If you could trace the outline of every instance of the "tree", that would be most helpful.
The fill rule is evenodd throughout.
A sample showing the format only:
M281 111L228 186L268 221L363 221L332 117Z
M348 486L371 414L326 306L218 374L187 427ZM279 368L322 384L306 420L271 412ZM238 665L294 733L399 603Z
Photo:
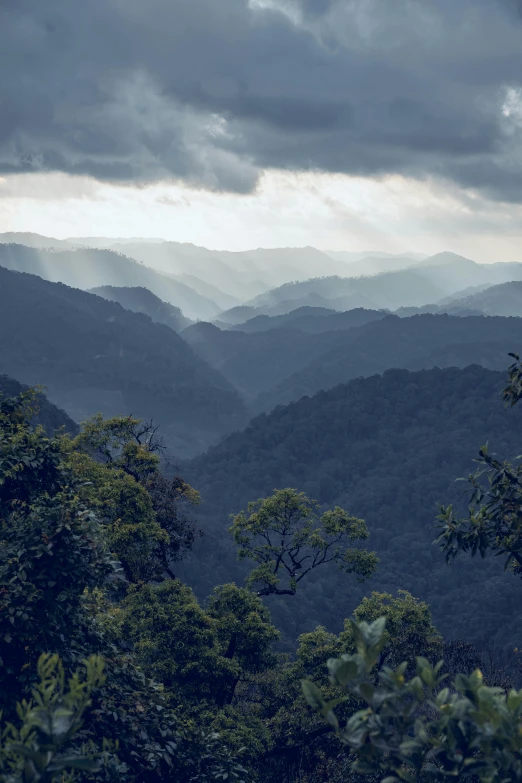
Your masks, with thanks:
M339 684L328 680L325 661L356 652L356 642L350 620L345 620L344 627L339 634L329 633L325 628L319 627L300 636L295 660L280 664L267 675L262 675L259 686L262 694L263 720L270 728L271 745L259 766L261 780L294 780L306 770L306 780L344 780L348 761L332 725L324 721L321 716L307 708L302 694L301 683L305 679L317 683L326 702L338 700L337 714L340 722L345 722L361 705L354 696L344 693ZM377 668L401 662L404 655L414 663L416 654L426 655L435 664L442 650L442 640L433 625L429 607L405 591L399 591L396 596L374 592L360 603L353 614L360 621L369 621L382 615L386 616L389 630L387 647L381 655Z
M241 512L233 518L231 531L238 548L239 559L250 559L259 564L247 578L248 587L257 591L257 596L280 595L295 595L300 581L314 569L329 563L335 563L339 569L349 574L355 573L359 581L363 581L373 573L378 561L375 553L350 545L354 542L368 539L368 532L363 521L349 515L344 509L337 507L318 516L318 505L303 493L293 489L275 490L272 496L249 503L247 513Z
M505 567L522 576L522 465L499 460L489 453L487 444L480 449L477 461L480 467L467 478L471 488L468 515L461 518L451 505L441 508L439 519L441 529L437 541L449 562L462 553L469 553L473 557L478 553L484 558L489 549L495 555L505 557ZM516 405L522 397L522 364L517 354L509 354L516 360L509 368L509 382L503 392L504 401L512 406Z
M232 678L231 662L220 659L216 653L213 623L199 604L191 589L177 580L164 580L161 584L131 587L127 596L121 603L121 637L131 644L136 659L147 675L162 683L175 696L177 703L211 702L213 692L220 689L222 680Z
M331 681L360 703L362 708L354 712L344 724L340 724L335 713L336 701L327 701L318 687L309 681L303 681L303 692L309 704L320 712L355 755L351 770L360 774L377 774L389 783L404 781L411 783L418 781L466 780L493 783L522 780L522 735L519 728L522 718L522 692L486 686L479 669L469 676L458 674L450 686L445 688L442 661L433 666L424 657L417 657L416 676L406 679L407 662L394 669L384 665L375 681L373 672L386 646L388 635L385 631L386 620L383 616L371 623L351 621L358 652L351 654L328 660Z
M208 601L207 614L214 620L214 631L218 646L220 656L236 663L237 668L232 682L227 684L217 698L219 706L232 703L238 685L274 664L275 658L272 648L273 643L279 639L279 632L272 624L269 612L258 597L234 584L227 584L215 588Z
M168 577L175 578L173 564L183 559L201 533L190 518L190 514L200 502L199 493L177 475L168 478L158 470L146 480L145 487L151 499L157 523L167 536L167 540L162 540L156 548L155 553L159 566Z
M136 655L129 651L129 642L119 635L120 608L113 578L119 574L107 543L114 529L92 512L91 499L97 510L115 508L133 513L132 498L146 497L135 478L118 467L111 471L84 453L74 452L69 439L62 436L47 438L41 428L33 429L34 396L31 392L0 402L0 708L10 726L3 735L0 754L5 783L50 783L55 773L61 781L71 780L68 771L76 765L75 778L79 783L157 783L174 779L179 783L213 783L217 780L244 781L244 771L234 751L203 721L182 721L188 702L181 703L179 712L173 709L172 700L162 683L152 681L140 668ZM106 675L89 697L93 704L81 731L77 732L79 712L69 700L65 680L79 692L81 682L74 673L92 651L103 655ZM36 663L41 653L59 653L60 658L46 658L42 696L44 712L37 696ZM97 770L88 764L82 746L97 754L104 741L108 742L101 766ZM148 505L133 509L135 517L144 524ZM101 503L92 488L96 483L105 500Z
M406 591L400 589L395 597L388 593L373 592L363 599L352 615L357 622L371 622L381 617L386 618L389 640L385 651L378 665L397 665L405 659L413 663L417 655L421 654L435 663L442 652L443 644L442 638L433 624L429 607L426 603L417 599ZM300 637L297 656L308 676L320 677L326 660L356 649L352 620L345 619L344 628L337 636L320 627Z
M232 702L237 685L247 676L267 668L273 664L272 643L280 636L270 621L269 613L258 598L232 584L216 588L209 600L207 610L200 606L191 589L177 580L166 580L159 585L147 585L132 587L117 613L121 638L131 644L137 659L147 674L162 682L178 703L189 703L200 711L210 704L220 708Z
M167 478L161 471L161 459L164 455L164 448L156 426L132 417L115 417L106 420L99 414L84 424L79 435L68 442L69 458L71 466L84 485L83 493L104 521L110 546L122 564L127 580L131 582L159 580L165 576L175 578L173 564L181 559L191 547L198 533L189 517L190 512L199 502L199 494L177 475Z
M320 712L355 757L351 767L354 773L377 775L387 781L419 781L466 780L493 783L522 780L522 692L506 686L506 671L493 673L493 677L502 680L502 687L487 685L479 668L470 673L458 673L448 686L442 659L434 667L426 657L416 656L416 675L407 680L408 660L394 666L383 665L383 661L395 664L392 656L386 661L386 645L395 632L386 633L387 617L378 615L378 607L374 607L367 621L350 620L357 651L353 654L346 653L328 660L331 684L341 687L348 696L358 700L361 707L340 723L335 711L339 700L325 698L322 689L309 680L303 680L302 687L308 703ZM488 550L507 557L505 566L522 573L522 469L492 458L484 446L478 460L484 467L470 476L472 491L468 516L463 519L456 517L451 506L441 509L443 528L437 540L450 561L462 552L485 555ZM503 398L514 406L522 396L522 365L515 355L515 363L509 368L510 380ZM459 645L451 651L454 663L477 663L480 659L469 646Z
M17 398L0 401L0 629L1 651L0 680L0 707L8 713L31 685L38 656L50 649L60 654L67 666L88 655L96 643L96 630L83 601L84 590L104 585L115 573L116 566L109 554L101 525L89 507L80 499L78 481L64 464L61 438L47 438L42 429L31 430L33 395L24 393Z

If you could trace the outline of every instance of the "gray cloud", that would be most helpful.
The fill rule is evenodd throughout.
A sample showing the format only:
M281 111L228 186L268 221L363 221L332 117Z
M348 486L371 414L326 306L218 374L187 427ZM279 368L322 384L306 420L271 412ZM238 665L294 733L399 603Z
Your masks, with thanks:
M439 176L501 200L522 201L522 29L519 0L313 0L144 0L0 0L0 173L58 170L114 181L145 182L175 177L208 189L250 192L263 168L343 172L369 176L397 173L415 177Z

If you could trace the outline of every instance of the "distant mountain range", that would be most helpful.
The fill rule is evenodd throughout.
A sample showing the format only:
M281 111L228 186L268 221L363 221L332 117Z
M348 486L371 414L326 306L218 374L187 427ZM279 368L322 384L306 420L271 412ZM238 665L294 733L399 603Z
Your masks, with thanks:
M32 275L10 271L0 266L0 371L26 384L41 384L47 387L49 399L65 411L76 421L81 421L97 412L152 418L163 426L171 451L180 456L198 453L225 433L242 426L246 420L245 408L237 392L219 372L204 362L171 328L152 321L148 316L125 309L115 302Z
M112 239L96 237L84 237L59 240L34 234L0 233L0 265L40 275L48 279L87 289L102 286L145 287L161 299L180 309L189 319L236 325L259 315L278 316L300 307L322 307L342 311L358 308L395 311L399 308L418 308L435 305L464 289L522 280L522 264L510 263L478 264L470 259L448 252L427 256L420 253L390 254L374 251L359 253L348 251L323 252L312 247L250 250L241 252L215 251L193 245L153 239Z
M37 275L52 282L61 282L74 287L85 289L102 286L131 287L144 287L166 302L180 308L184 315L193 320L198 318L207 319L215 317L221 309L217 304L182 282L162 274L112 250L85 249L73 250L41 250L16 244L0 244L0 266L13 270Z
M312 247L263 249L234 252L211 250L191 244L154 239L124 239L96 237L76 237L60 240L29 233L0 233L0 243L20 244L37 249L61 251L96 250L119 253L159 272L186 284L203 296L217 304L220 310L229 309L281 284L323 275L355 276L368 275L410 267L426 256L418 253L392 255L378 251L351 252L347 251L324 252ZM195 316L187 311L186 315Z
M335 259L343 261L348 264L347 273L350 276L365 276L403 269L416 266L418 262L423 260L428 257L423 254L388 255L375 253L359 257L356 253L354 258L350 253L339 251L328 253Z
M178 276L191 275L236 299L236 304L287 281L304 279L324 270L330 274L345 274L347 266L314 248L267 250L260 249L242 252L214 251L188 244L169 242L149 244L142 242L114 244L110 249L120 252L165 274Z
M476 314L522 317L522 281L515 280L508 282L491 286L482 285L469 289L469 293L461 292L446 298L437 304L427 305L421 308L400 308L396 314L403 316L409 316L419 312L445 313L463 316Z
M241 331L251 333L287 327L312 334L323 332L349 329L361 326L374 320L378 320L386 316L386 311L367 310L363 308L357 308L343 312L337 312L328 308L304 306L279 316L258 315L241 324L230 326L231 330Z
M479 316L522 315L522 264L481 264L448 252L433 256L335 253L331 257L313 248L249 251L242 253L216 252L190 245L154 240L114 240L95 238L56 240L32 234L0 234L0 272L19 309L6 299L5 330L20 322L16 340L2 342L0 369L27 383L47 383L50 397L78 421L98 409L108 413L131 411L158 417L170 428L170 437L179 453L197 453L218 437L245 422L248 413L266 411L346 381L396 367L415 369L475 363L494 369L504 368L509 350L518 350L522 340L522 320ZM332 268L356 271L358 263L377 273L363 277L330 275L291 282L261 292L245 303L237 304L235 284L243 290L265 286L274 275L305 274L320 265L325 272ZM150 378L142 375L145 356ZM85 331L91 330L92 352ZM32 246L10 242L23 239Z
M506 282L522 280L522 263L479 264L469 259L450 253L441 253L418 262L410 268L363 277L351 277L329 276L285 284L257 296L243 305L252 309L241 312L249 318L264 314L269 315L280 314L302 306L313 305L327 307L340 311L361 307L368 309L387 309L393 311L403 307L421 307L438 301L471 286L490 286ZM218 314L217 321L237 324L240 314L235 309ZM315 297L315 301L310 301L310 297Z

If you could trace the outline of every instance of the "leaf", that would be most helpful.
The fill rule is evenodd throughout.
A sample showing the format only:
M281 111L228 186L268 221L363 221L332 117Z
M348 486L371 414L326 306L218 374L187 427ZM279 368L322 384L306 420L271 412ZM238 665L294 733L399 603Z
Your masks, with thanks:
M344 661L337 659L329 659L327 664L331 674L331 676L339 685L346 686L350 681L355 679L358 673L358 667L356 661L352 659L344 660Z
M378 619L371 623L368 629L366 639L368 647L378 647L382 639L385 630L386 622L386 617L379 617Z
M309 680L302 680L301 683L302 692L308 704L314 709L321 710L327 705L321 691L315 684Z

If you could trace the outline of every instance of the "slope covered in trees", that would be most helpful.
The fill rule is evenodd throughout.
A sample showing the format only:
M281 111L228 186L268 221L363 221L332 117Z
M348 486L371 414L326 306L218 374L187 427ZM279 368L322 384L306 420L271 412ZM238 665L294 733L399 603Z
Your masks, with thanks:
M145 287L161 299L181 309L184 315L190 318L211 318L217 315L220 309L213 301L203 296L185 284L168 275L164 275L119 253L106 249L81 248L76 250L60 250L56 252L12 244L0 244L0 266L16 271L34 274L53 282L61 282L70 286L85 289L101 286L132 287Z
M237 393L221 375L193 353L190 347L168 327L152 322L147 316L124 309L118 304L64 285L45 281L36 276L9 271L0 267L0 370L26 383L46 385L50 399L68 412L75 420L80 421L99 411L109 415L131 413L166 425L165 433L174 454L197 453L221 434L239 426L244 420L244 407Z
M246 507L246 503L282 487L298 487L321 504L342 506L355 516L365 520L370 534L369 544L381 559L369 588L393 592L399 585L430 604L438 628L446 635L471 640L487 635L503 643L512 642L512 628L520 628L522 587L505 576L499 559L487 560L480 570L473 563L461 562L458 568L449 569L432 543L436 534L434 523L441 502L454 502L458 507L465 499L463 485L454 481L473 470L473 457L487 440L491 451L509 457L519 454L520 410L506 411L499 396L506 376L474 366L461 370L453 368L414 372L391 370L381 376L358 379L256 418L243 432L232 435L187 466L189 477L202 493L206 537L196 551L198 562L186 567L186 576L203 595L209 590L209 579L220 581L234 568L234 549L226 539L228 515ZM299 602L277 604L274 614L289 638L320 623L337 630L340 617L348 616L362 595L356 588L347 593L340 578L332 573L313 580L303 589Z
M322 357L336 346L340 352L343 346L350 338L342 331L311 334L292 327L271 329L264 331L248 333L237 330L221 330L213 324L201 322L189 327L183 331L182 336L201 357L218 370L245 395L252 400L260 393L268 391L283 379L307 366L312 359Z
M0 777L21 782L74 780L78 783L214 783L225 780L247 783L347 781L372 783L391 773L408 780L468 779L491 783L517 779L521 753L522 692L509 691L520 678L516 651L508 657L461 642L445 642L432 620L429 606L408 592L367 594L346 620L345 607L358 598L353 579L373 580L386 561L377 562L365 522L341 506L317 505L302 492L286 488L258 500L233 518L232 533L240 556L251 563L247 590L229 582L214 587L203 604L177 576L179 563L199 536L192 517L199 495L182 477L161 473L161 442L154 427L131 417L92 418L75 437L48 437L30 427L33 397L0 400L0 646L0 709L5 723L0 732ZM395 516L397 496L406 497L409 513L432 497L416 480L401 483L400 457L405 476L417 465L431 464L420 443L449 468L462 453L437 425L455 415L454 437L459 445L472 428L505 433L496 411L505 377L473 366L463 371L393 372L347 385L345 417L338 394L313 433L320 449L309 475L327 461L328 434L340 453L347 439L342 465L363 487L351 500L370 498L381 488L387 512L388 547L400 562L400 582L411 573L442 584L437 566L444 561L439 547L417 552L414 526ZM476 568L491 599L485 613L478 580L471 596L461 587L462 603L445 620L456 632L472 620L492 637L490 627L507 636L508 646L518 645L520 556L517 537L521 503L520 466L499 462L483 448L479 472L471 480L475 498L469 511L443 508L438 545L450 555L472 553L475 541L482 551L507 554L517 567L495 584L490 564L461 560L461 568L444 567L462 581ZM290 620L303 608L314 613L312 597L335 610L331 632L319 625L295 640ZM270 434L277 448L279 433L301 451L286 449L284 466L304 465L303 430L280 423ZM215 541L210 541L220 566L202 574L200 557L186 563L193 575L219 578L226 564ZM512 404L522 397L522 368L515 362L504 398ZM288 602L286 613L274 604L291 658L278 654L279 633L269 617L276 598ZM358 443L375 431L382 437L385 460L373 449L373 464ZM413 556L403 556L393 541L402 533ZM403 436L392 420L408 417ZM512 603L496 606L505 587ZM233 483L225 481L222 493L234 495ZM332 428L332 413L338 414L338 432ZM317 396L333 401L332 393Z
M144 287L128 287L102 286L89 290L94 294L110 301L117 302L126 309L146 314L155 322L162 323L177 332L181 331L192 323L189 319L184 316L180 309L163 301Z
M322 356L312 360L308 365L259 397L254 406L256 410L271 410L275 405L288 403L359 376L369 376L397 366L413 370L441 366L465 366L471 363L479 364L491 369L502 369L505 365L505 358L510 346L519 345L522 340L522 320L517 318L472 317L460 318L455 316L424 314L402 319L393 315L346 333Z

